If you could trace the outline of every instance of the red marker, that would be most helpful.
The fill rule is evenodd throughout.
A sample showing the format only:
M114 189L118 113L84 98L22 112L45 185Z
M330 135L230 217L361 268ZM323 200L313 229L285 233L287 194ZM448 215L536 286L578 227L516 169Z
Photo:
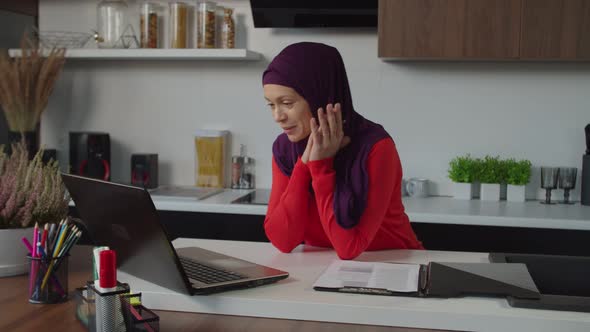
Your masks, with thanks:
M99 282L99 287L104 289L107 288L112 288L116 287L117 283L116 268L116 252L113 250L104 250L100 252L100 259Z

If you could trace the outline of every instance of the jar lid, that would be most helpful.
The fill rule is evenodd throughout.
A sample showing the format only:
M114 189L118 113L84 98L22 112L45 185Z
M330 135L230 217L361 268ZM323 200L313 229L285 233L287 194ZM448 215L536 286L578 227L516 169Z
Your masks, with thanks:
M233 156L232 159L232 163L243 163L243 157L239 156Z

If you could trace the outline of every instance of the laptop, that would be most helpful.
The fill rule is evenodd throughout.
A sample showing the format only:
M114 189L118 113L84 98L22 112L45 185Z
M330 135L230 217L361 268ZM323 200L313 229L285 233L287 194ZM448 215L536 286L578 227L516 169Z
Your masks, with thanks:
M253 287L275 282L288 277L286 272L196 247L178 248L173 247L167 234L159 219L158 213L147 190L142 188L62 173L62 178L89 233L95 244L108 246L117 252L117 261L118 269L127 273L174 291L193 295L214 293L239 288Z

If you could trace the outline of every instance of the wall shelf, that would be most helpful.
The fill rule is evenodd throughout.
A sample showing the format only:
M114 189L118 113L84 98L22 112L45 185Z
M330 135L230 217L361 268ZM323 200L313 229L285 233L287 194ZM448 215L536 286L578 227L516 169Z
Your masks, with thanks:
M95 60L156 60L160 61L175 60L208 60L239 61L250 61L261 60L262 54L245 49L70 49L66 51L66 59ZM10 49L8 54L12 57L18 57L22 54L20 49Z

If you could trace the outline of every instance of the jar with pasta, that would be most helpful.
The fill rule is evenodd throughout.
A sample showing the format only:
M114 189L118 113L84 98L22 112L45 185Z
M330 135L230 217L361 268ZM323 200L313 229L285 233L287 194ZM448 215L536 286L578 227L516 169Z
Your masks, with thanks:
M226 161L227 143L228 131L205 130L198 130L195 135L195 168L196 186L203 187L212 187L221 188L225 186L226 172Z
M233 17L233 8L224 8L224 15L222 28L221 39L221 48L231 49L235 48L235 23Z
M169 30L170 38L170 48L187 48L188 30L188 13L189 9L187 4L182 2L171 2L169 6L170 6L170 26Z
M154 3L145 2L141 4L140 13L140 44L141 48L159 48L159 28L158 5Z
M197 48L215 48L216 24L216 4L213 2L202 2L198 4L197 19Z

